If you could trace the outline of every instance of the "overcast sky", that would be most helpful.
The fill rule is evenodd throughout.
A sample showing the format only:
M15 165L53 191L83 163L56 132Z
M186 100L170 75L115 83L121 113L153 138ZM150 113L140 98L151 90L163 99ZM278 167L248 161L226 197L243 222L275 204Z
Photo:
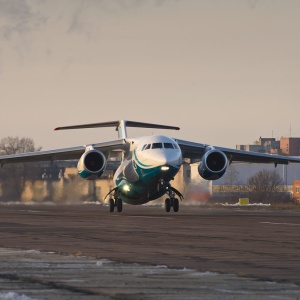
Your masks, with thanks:
M181 126L181 131L161 131L137 129L127 130L132 136L156 133L160 133L184 139L234 148L236 144L248 144L261 137L271 137L289 136L291 123L293 136L300 136L300 0L135 0L0 0L0 138L8 136L32 137L43 149L59 148L116 139L117 135L113 128L53 132L56 126L109 121L123 119Z

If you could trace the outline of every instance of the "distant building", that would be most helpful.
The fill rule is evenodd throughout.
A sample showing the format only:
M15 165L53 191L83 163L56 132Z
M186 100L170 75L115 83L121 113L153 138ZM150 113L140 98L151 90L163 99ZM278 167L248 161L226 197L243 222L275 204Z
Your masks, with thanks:
M253 144L243 145L236 145L236 149L239 150L252 151L254 152L265 153L282 155L293 156L300 156L300 138L294 137L281 137L279 141L274 138L264 138L260 137L258 141L254 141L254 143Z
M295 156L299 156L300 154L300 138L293 137L289 137L287 138L281 137L280 141L280 145L281 153L284 155Z
M258 141L254 141L254 143L253 144L243 145L236 145L236 149L239 150L251 151L255 152L264 153L274 153L273 150L277 150L277 152L280 148L280 141L276 141L276 139L274 138L264 138L260 137Z
M226 185L226 177L228 173L230 173L231 169L235 170L237 174L236 179L236 184L247 184L248 179L263 170L273 171L274 169L278 173L283 181L283 184L289 186L293 186L293 182L296 180L300 180L300 163L291 163L287 165L282 164L278 164L276 168L274 164L269 163L263 164L265 163L233 163L229 165L224 176L219 179L212 182L213 185Z

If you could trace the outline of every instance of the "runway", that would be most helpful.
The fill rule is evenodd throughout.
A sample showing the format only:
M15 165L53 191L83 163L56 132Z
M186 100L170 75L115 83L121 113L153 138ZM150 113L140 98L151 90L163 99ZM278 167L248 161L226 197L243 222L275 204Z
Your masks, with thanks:
M167 213L159 206L124 206L124 210L121 214L108 212L108 207L97 205L15 205L0 205L0 279L1 287L7 285L3 292L15 291L16 282L22 282L19 292L29 296L33 299L54 299L52 293L62 291L61 286L67 287L60 299L74 299L71 291L87 299L155 299L160 299L155 291L160 292L164 299L189 299L257 299L258 294L266 299L281 295L278 299L297 299L300 295L300 241L299 237L300 221L300 210L274 210L270 208L217 208L210 206L182 206L179 213ZM46 284L48 293L40 293L36 296L26 284L41 284L40 278ZM110 278L113 289L100 285ZM61 266L55 275L56 267L60 265L68 266L61 275ZM19 266L15 271L7 265L7 261ZM63 283L58 279L67 275L69 281ZM80 272L71 266L81 265ZM182 294L175 290L181 286ZM19 251L18 249L29 250L34 252ZM108 261L108 270L103 269ZM115 276L111 269L118 270ZM124 279L128 288L124 290ZM140 278L147 279L141 284ZM43 263L49 266L40 268ZM47 278L47 271L52 275Z

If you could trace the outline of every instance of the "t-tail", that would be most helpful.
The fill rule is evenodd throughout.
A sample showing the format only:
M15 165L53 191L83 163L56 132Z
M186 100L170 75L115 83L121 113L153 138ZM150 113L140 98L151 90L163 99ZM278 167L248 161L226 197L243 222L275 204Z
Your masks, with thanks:
M122 120L118 120L120 121L114 121L98 123L87 124L58 127L53 130L79 129L93 128L102 127L116 127L116 131L118 131L119 138L124 139L128 138L127 137L127 127L134 127L149 128L166 129L177 130L181 129L179 127L164 125L148 123L132 121Z

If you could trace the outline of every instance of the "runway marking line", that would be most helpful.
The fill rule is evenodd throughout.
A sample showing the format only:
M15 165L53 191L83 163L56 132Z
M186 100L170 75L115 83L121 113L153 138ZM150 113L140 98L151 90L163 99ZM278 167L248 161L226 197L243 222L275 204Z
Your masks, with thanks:
M152 216L130 216L128 217L135 218L149 218L164 219L174 219L171 217L166 217Z
M263 224L279 225L283 225L296 226L300 226L300 224L288 223L283 223L269 222L259 222Z
M18 210L21 212L29 212L36 213L45 212L43 211L28 210Z

